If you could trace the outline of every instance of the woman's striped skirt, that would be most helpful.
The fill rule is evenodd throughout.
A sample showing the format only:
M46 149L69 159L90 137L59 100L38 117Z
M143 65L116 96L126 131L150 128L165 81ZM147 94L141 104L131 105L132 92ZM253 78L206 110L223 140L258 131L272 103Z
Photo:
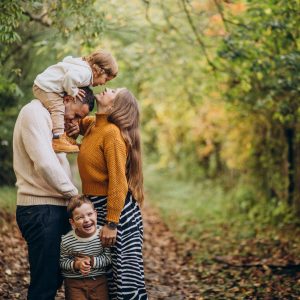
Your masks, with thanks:
M107 274L109 285L110 300L146 300L148 299L145 287L142 251L143 237L143 226L140 208L129 192L128 192L118 225L116 243L111 249L112 253L112 270ZM107 212L107 197L99 196L87 196L93 202L98 215L97 216L97 220L99 225L103 227Z

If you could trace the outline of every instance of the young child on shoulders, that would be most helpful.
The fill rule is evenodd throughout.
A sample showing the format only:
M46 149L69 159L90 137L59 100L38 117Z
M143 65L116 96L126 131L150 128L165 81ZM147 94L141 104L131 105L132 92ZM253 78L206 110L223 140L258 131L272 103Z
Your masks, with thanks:
M64 132L64 119L65 107L63 101L64 92L73 97L75 102L77 100L81 101L85 93L79 87L103 85L117 76L118 70L118 66L116 61L112 55L108 52L103 50L99 50L88 56L75 58L71 56L64 58L63 61L49 67L35 78L33 88L33 93L36 98L40 100L50 113L53 125L53 147L55 152L63 152L70 153L79 151L78 145L70 143Z
M69 216L69 220L73 229L68 233L62 237L61 246L60 265L64 278L65 292L66 300L86 300L91 299L108 300L108 293L107 280L105 275L107 266L111 263L110 248L103 248L100 241L99 234L100 226L97 226L97 214L91 201L82 195L71 199L67 209Z

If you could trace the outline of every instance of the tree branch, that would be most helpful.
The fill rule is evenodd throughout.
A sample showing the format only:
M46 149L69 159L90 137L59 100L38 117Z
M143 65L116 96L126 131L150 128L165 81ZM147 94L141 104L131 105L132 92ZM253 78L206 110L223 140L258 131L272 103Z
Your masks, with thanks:
M23 14L29 17L30 19L31 20L39 23L43 25L43 26L50 27L52 25L52 21L48 18L47 19L48 13L49 12L44 12L40 15L34 15L28 11L23 11Z
M223 9L222 5L217 1L219 0L214 0L215 5L217 8L218 12L220 15L225 29L228 34L229 32L229 28L228 28L226 20L224 16Z
M206 47L202 39L197 31L196 27L191 16L189 12L186 4L186 0L181 0L184 10L186 16L189 24L195 36L196 40L198 43L205 57L208 64L212 67L213 71L216 71L217 69L217 68L210 59L208 54L206 50Z

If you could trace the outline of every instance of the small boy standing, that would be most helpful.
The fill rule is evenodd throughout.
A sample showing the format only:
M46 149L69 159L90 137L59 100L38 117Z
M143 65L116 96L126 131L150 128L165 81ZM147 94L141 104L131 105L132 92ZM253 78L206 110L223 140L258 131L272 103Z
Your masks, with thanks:
M65 280L65 294L66 300L109 300L107 282L105 274L105 268L111 263L110 248L103 248L100 241L99 234L100 226L97 226L97 214L91 201L90 201L83 195L72 199L68 205L67 209L73 230L62 237L61 246L60 266Z

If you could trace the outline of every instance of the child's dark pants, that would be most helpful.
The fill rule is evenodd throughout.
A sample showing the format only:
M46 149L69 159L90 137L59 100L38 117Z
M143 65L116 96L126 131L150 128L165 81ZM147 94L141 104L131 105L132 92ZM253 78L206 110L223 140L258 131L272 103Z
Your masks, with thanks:
M101 276L97 276L93 278L78 278L80 279L66 278L65 281L65 290L66 300L109 300L108 294L107 281L105 275Z
M60 274L59 260L60 256L60 249L61 235L66 234L70 229L67 216L66 207L53 205L33 205L29 206L17 206L16 216L18 225L23 236L27 243L30 268L30 285L28 291L28 300L54 300L57 290L62 285L62 278Z

